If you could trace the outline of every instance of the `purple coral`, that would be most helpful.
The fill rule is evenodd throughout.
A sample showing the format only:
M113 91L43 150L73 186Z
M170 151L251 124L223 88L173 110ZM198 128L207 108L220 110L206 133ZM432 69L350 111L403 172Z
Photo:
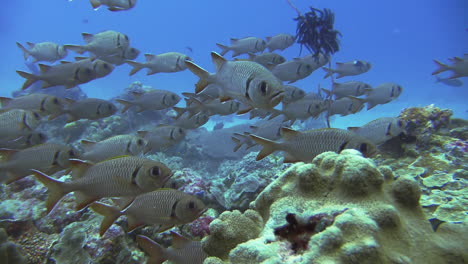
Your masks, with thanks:
M467 153L468 151L468 141L464 140L457 140L451 142L446 145L446 148L453 151L453 150L458 151L463 153Z
M194 221L190 224L190 228L189 230L191 235L194 236L202 238L203 237L210 234L209 227L210 223L214 220L214 218L210 216L202 216L204 217L200 217Z
M180 176L181 180L183 180L184 184L183 186L178 189L186 193L198 196L198 197L203 198L206 194L209 187L209 184L208 184L203 180L201 176L197 175L198 174L191 173L189 169L183 169L182 172L183 172Z

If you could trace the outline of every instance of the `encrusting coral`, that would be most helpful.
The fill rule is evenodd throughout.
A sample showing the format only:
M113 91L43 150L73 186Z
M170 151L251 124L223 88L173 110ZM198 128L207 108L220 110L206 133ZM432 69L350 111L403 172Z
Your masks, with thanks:
M340 154L329 152L323 153L316 157L311 164L298 163L290 168L264 190L250 206L251 210L246 211L246 215L255 215L252 225L245 225L245 216L236 211L222 213L220 219L214 220L210 226L211 235L203 240L205 251L213 257L207 259L205 263L357 263L466 263L468 256L466 252L467 238L467 226L445 223L434 233L430 223L426 218L419 203L421 191L416 181L403 177L396 178L389 167L377 167L371 159L366 159L356 150L345 150Z

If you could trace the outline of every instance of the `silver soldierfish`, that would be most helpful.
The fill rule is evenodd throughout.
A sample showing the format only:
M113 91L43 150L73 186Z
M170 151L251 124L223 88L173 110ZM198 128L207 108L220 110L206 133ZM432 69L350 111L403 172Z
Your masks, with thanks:
M327 95L329 97L335 96L335 99L338 99L349 96L361 96L372 89L372 87L368 84L363 82L357 81L347 81L349 82L339 83L333 82L332 88L331 91L323 88L322 89Z
M459 87L463 86L463 82L459 79L441 78L437 76L436 77L436 83L442 83L449 86L455 87Z
M157 55L149 54L145 54L146 62L142 63L133 61L127 61L128 64L133 67L129 75L133 75L139 71L144 68L148 68L149 70L146 75L150 75L162 72L167 73L177 72L182 71L186 69L185 61L191 61L190 57L184 54L176 52L169 52Z
M379 85L371 90L367 92L367 96L365 99L367 103L367 110L371 109L375 106L379 104L385 104L399 97L403 90L403 89L400 85L393 83L384 83Z
M43 170L48 173L52 174L69 167L70 165L69 158L77 158L77 152L69 146L61 144L51 143L45 143L21 150L2 149L0 153L7 156L6 157L5 161L0 163L0 172L6 173L6 182L9 183L23 178L32 174L31 169Z
M150 151L162 151L176 144L181 141L185 137L186 133L186 129L176 126L164 125L160 125L155 128L151 130L147 131L138 131L138 135L143 138L148 142L146 147L145 152L146 153Z
M29 49L26 48L18 42L16 42L17 46L23 51L24 55L24 59L27 60L30 55L33 59L32 62L34 63L40 61L54 62L62 59L67 56L67 52L64 46L51 42L47 42L35 43L27 42Z
M279 34L272 37L266 37L266 41L267 41L266 45L270 52L274 51L275 50L281 50L281 51L291 46L295 41L295 37L289 34L287 34L281 33L283 34Z
M345 116L350 114L354 114L362 110L366 101L364 99L353 97L345 97L335 100L327 100L326 102L327 112L327 116L331 116L336 115Z
M197 65L190 61L186 61L187 66L193 73L197 75L200 79L196 86L196 93L201 92L209 83L215 83L221 86L222 90L219 92L225 97L235 99L247 104L253 108L257 108L270 109L280 103L284 92L282 84L269 70L257 63L248 61L229 61L213 51L211 55L217 69L217 73L210 73Z
M135 228L146 225L159 225L158 233L164 231L175 226L189 223L193 221L207 210L203 202L194 196L175 189L160 189L154 191L139 195L134 199L130 205L122 209L117 207L99 203L95 203L90 207L98 213L104 216L103 220L100 227L100 235L102 236L113 223L122 215L127 216L128 224L128 232L132 232Z
M288 83L292 83L298 80L303 79L310 75L315 69L309 64L300 58L294 58L293 60L282 63L275 66L271 71L276 77L282 81L288 81Z
M72 122L81 119L97 120L103 118L108 117L114 114L117 110L116 106L112 103L108 101L102 99L92 98L88 98L78 101L67 99L69 105L64 109L64 113L69 115L68 122ZM57 117L58 115L54 116L52 115L48 118L51 120Z
M194 129L199 127L202 126L208 122L209 118L208 114L203 113L199 113L195 115L191 116L189 113L185 113L179 117L174 123L173 125L186 129Z
M164 248L160 245L146 236L138 235L136 240L139 245L149 256L148 263L162 263L167 260L171 261L172 263L179 264L203 264L204 261L208 256L203 249L201 241L192 241L172 231L171 230L172 242L172 246L168 248Z
M47 139L47 137L44 133L40 132L32 131L12 140L0 140L0 148L15 149L23 149L27 148L44 143Z
M2 105L2 109L6 108L11 109L20 109L36 111L42 115L46 115L59 113L63 112L64 104L63 100L56 97L56 96L45 94L34 93L28 95L12 98L0 97L0 101Z
M117 102L121 103L124 107L121 113L125 113L130 107L134 106L138 107L137 112L138 113L148 110L161 110L169 108L174 106L180 101L180 97L176 94L170 91L164 90L152 90L144 93L134 92L132 93L135 98L133 101L129 101L121 99L116 99Z
M338 153L345 149L354 149L359 150L364 156L370 156L374 154L376 150L375 145L368 140L359 136L352 132L346 130L334 128L327 128L304 131L297 131L287 128L282 128L282 142L273 141L251 134L251 138L263 147L257 156L258 161L276 151L284 151L284 163L299 162L310 162L318 155L327 151L333 151Z
M0 110L0 140L13 140L32 131L40 124L41 118L40 114L36 112L28 110L16 109L12 109L10 110L6 109L4 110Z
M286 117L282 120L285 121L292 120L293 123L297 120L305 121L307 119L311 117L316 118L324 111L326 110L326 106L323 100L304 98L306 97L287 104L283 104L282 110L278 110L274 109L272 111L272 115L268 118L271 119L279 115L283 115Z
M127 61L136 59L139 56L140 52L138 49L129 46L124 50L123 54L117 54L103 57L99 57L99 59L104 61L118 66L123 64Z
M91 52L98 57L102 56L121 55L127 49L130 44L130 41L127 35L116 31L109 30L107 31L101 32L93 35L89 33L82 33L82 37L87 44L83 45L65 45L65 48L72 50L80 54L82 54L87 51Z
M449 78L449 79L453 79L461 77L467 77L468 75L468 57L465 53L465 55L463 58L457 57L450 59L452 63L451 65L445 64L435 60L433 61L438 65L438 69L437 69L431 74L433 75L438 74L442 72L448 71L452 71L453 73Z
M369 140L375 144L375 145L379 145L387 141L392 138L400 135L400 134L405 132L405 125L403 121L395 117L383 117L374 120L366 124L361 127L348 127L348 131L349 130Z
M86 152L81 155L81 158L87 160L94 162L99 162L113 157L125 155L137 156L143 153L148 143L146 140L140 137L132 135L117 135L108 138L99 142L84 140L80 141Z
M274 53L263 53L258 55L252 54L254 53L249 53L249 60L256 62L268 68L272 67L279 64L283 63L287 60L284 57L278 54Z
M223 44L216 43L217 46L222 49L221 54L221 56L223 56L228 52L231 50L233 51L232 57L235 57L242 54L262 52L264 51L266 47L266 43L263 39L255 37L247 37L245 38L239 39L235 38L231 38L231 46L221 45Z
M343 63L341 62L337 62L336 65L336 69L326 68L328 67L323 67L323 69L328 73L323 77L326 78L331 76L335 73L337 73L336 79L337 78L338 79L347 76L352 76L361 74L366 72L370 70L371 66L371 64L365 61L359 60L355 60L355 61Z
M90 0L90 2L93 8L96 9L103 5L107 6L109 11L121 11L128 10L134 7L137 1L138 0Z
M33 173L39 181L43 183L49 190L49 194L46 203L47 212L49 213L61 199L62 197L71 192L75 193L77 204L76 210L80 210L97 200L106 197L134 197L143 193L152 191L162 187L172 174L172 171L162 163L148 159L131 156L119 157L94 164L93 163L74 159L70 160L72 168L73 181L64 182L54 179L37 170L33 170Z
M287 104L298 100L304 98L306 94L305 91L295 86L288 85L284 85L283 87L285 91L284 96L282 100L282 102Z

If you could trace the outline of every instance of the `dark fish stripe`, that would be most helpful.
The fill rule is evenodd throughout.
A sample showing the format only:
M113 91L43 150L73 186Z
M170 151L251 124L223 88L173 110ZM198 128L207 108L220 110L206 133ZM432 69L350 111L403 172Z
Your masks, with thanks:
M60 152L61 151L56 151L54 155L52 164L53 166L58 165L58 160Z
M141 166L138 167L133 171L131 180L131 184L133 185L137 185L136 180L136 178L140 169L141 169Z
M129 7L133 7L132 4L131 0L128 0L128 5Z
M131 144L131 139L127 144L126 149L126 153L130 153L131 155L131 148L130 150Z
M303 64L301 63L300 62L298 69L297 67L296 75L299 75L300 74L300 70Z
M101 106L104 104L101 103L99 104L98 105L98 106L96 110L96 114L99 115L100 115L101 111L99 110L101 110Z
M179 63L181 56L177 56L176 64L175 68L177 69L175 70L182 70L180 66L179 68Z
M166 99L167 95L166 92L163 96L162 101L163 105L167 106L169 104L166 104Z
M74 76L74 80L75 80L79 81L79 77L80 67L78 67L75 71Z
M392 122L390 122L387 127L385 135L386 134L387 136L391 136L391 130Z
M170 139L175 140L174 135L174 133L175 129L171 129L170 134Z
M48 98L43 98L45 99L41 100L40 109L41 112L45 112L46 109L45 108L46 99Z
M117 39L117 47L120 47L120 34L118 34Z
M56 45L56 54L58 58L60 55L60 51L59 53L60 46L58 45Z
M34 130L28 125L27 120L27 114L25 113L23 113L23 117L22 120L23 124L27 129L32 130Z
M390 96L393 98L394 96L394 94L395 90L394 92L395 89L392 85L392 88Z
M250 85L254 78L255 77L251 76L247 79L246 84L246 88L245 97L248 99L250 99L249 93Z
M178 203L178 199L177 201L175 201L171 209L171 213L170 216L175 218L176 216L176 208Z
M346 145L350 142L346 141L339 147L339 149L338 153L342 153L340 152L343 151L346 147Z
M259 41L258 39L255 44L255 48L254 46L255 50L257 50L258 45Z

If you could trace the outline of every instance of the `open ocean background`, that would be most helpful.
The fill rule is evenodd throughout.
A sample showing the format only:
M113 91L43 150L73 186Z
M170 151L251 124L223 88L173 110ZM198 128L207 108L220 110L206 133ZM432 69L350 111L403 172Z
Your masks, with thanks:
M265 37L281 33L295 34L296 24L293 20L297 15L285 0L187 1L162 1L138 0L136 7L129 11L119 12L109 12L103 7L95 12L87 0L75 0L70 2L65 0L17 0L3 2L0 18L0 42L2 46L2 62L0 66L0 96L11 96L12 91L19 89L24 81L14 70L30 70L25 66L22 52L15 43L52 41L61 44L84 44L81 32L96 33L106 30L116 30L129 36L131 45L142 52L136 61L144 61L144 53L156 54L173 51L185 53L199 65L210 71L214 71L209 52L221 50L214 43L228 44L231 37L240 38L248 36ZM460 78L465 84L461 87L452 87L436 82L431 74L436 68L433 58L446 63L448 58L468 53L468 0L418 0L406 1L400 0L386 1L364 0L347 1L341 0L296 1L293 3L305 14L310 6L330 9L336 14L335 28L342 33L341 50L333 56L332 63L361 59L372 63L372 69L367 73L354 77L346 77L337 81L360 80L375 86L384 82L396 82L404 87L403 93L397 100L351 116L335 118L331 125L335 127L358 126L381 116L395 116L405 107L433 104L439 107L453 109L455 117L468 119L468 78ZM186 91L192 92L198 78L188 70L176 73L162 73L150 76L145 75L146 70L129 77L130 66L125 64L118 67L108 76L80 86L89 97L108 99L120 94L132 82L139 81L159 89L165 89L180 93ZM330 79L323 79L325 72L319 69L310 76L293 84L309 92L316 91L318 85L330 89ZM289 59L299 56L299 45L295 45L280 54ZM76 53L70 52L67 59L72 60ZM307 50L303 50L301 57L307 54Z

